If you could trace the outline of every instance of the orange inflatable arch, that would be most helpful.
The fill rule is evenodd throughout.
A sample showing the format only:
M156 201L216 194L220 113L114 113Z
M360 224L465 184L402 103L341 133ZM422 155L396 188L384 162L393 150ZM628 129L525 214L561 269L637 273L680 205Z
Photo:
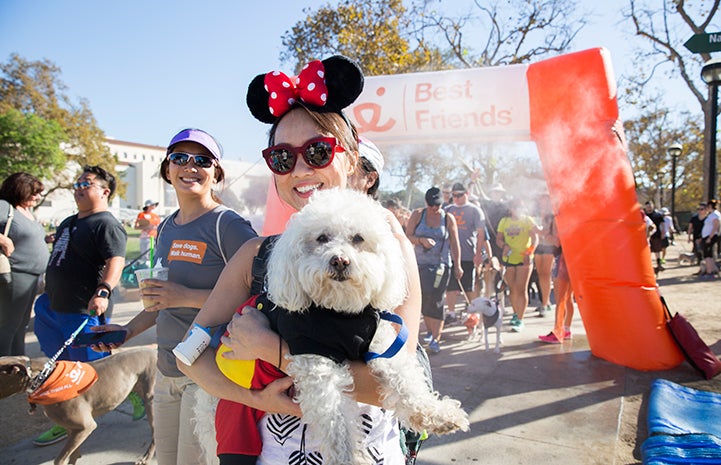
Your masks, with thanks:
M533 140L536 144L555 212L562 247L592 353L605 360L639 370L660 370L673 368L682 362L683 357L667 329L645 234L645 225L636 196L633 176L619 119L615 81L608 50L599 48L560 56L528 65L371 77L367 77L364 92L348 111L361 132L379 145L385 142L440 142L476 139ZM272 182L269 191L263 235L281 232L293 211L279 199Z

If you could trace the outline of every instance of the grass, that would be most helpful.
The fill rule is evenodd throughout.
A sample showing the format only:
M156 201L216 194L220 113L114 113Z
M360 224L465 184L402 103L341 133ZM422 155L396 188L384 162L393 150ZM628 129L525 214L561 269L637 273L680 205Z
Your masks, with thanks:
M124 226L128 236L126 248L126 263L138 257L140 251L139 240L140 230L138 230L128 226Z

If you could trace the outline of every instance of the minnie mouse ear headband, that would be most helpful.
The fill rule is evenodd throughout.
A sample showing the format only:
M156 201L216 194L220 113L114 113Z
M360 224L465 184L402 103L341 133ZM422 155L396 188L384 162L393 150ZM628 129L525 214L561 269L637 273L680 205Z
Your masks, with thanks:
M273 124L298 103L318 112L334 112L342 115L342 110L354 102L363 90L364 80L363 73L358 65L346 57L337 54L322 61L316 60L308 63L297 76L290 77L280 71L276 71L256 76L249 85L246 101L252 115L262 123Z
M173 137L168 145L167 153L169 154L173 146L182 142L194 142L203 146L210 152L215 159L220 160L222 157L222 150L215 139L208 133L199 129L190 128L182 130Z

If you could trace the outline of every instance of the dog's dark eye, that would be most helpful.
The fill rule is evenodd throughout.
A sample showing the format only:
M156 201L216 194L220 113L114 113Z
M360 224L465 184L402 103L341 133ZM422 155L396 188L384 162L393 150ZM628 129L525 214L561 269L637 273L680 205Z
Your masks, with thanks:
M329 239L327 235L325 234L321 234L317 237L316 241L319 243L323 244L329 242Z
M364 242L364 237L359 234L357 234L353 236L352 240L353 244L358 244Z

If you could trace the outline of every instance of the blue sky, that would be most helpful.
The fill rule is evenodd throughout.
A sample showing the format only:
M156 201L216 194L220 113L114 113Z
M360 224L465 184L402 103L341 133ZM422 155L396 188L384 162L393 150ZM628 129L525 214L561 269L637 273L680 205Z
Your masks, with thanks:
M164 146L176 131L189 126L206 129L219 139L228 158L254 162L260 159L260 150L265 145L267 126L252 119L244 103L246 86L255 75L277 69L290 72L290 67L280 65L281 36L303 17L302 9L328 3L320 0L277 0L270 2L215 0L202 2L183 0L167 1L127 0L120 2L89 0L0 0L0 61L6 62L12 52L28 60L49 59L62 69L61 77L71 97L87 99L99 125L109 137L136 142ZM594 8L603 10L588 18L592 21L578 37L574 51L603 45L610 48L617 76L633 64L627 38L617 31L618 9L627 2L612 0ZM689 92L678 95L680 99L691 100ZM471 4L460 0L455 0L453 4Z

